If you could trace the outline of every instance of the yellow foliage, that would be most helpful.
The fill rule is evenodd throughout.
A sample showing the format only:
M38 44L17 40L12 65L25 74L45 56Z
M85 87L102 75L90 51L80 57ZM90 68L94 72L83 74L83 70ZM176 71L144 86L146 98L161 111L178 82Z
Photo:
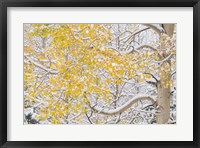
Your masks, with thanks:
M146 79L150 79L152 76L144 73L147 71L157 70L158 65L150 63L154 60L159 60L159 54L146 51L139 53L141 54L135 53L130 54L124 53L120 54L114 50L105 46L112 40L112 33L109 29L109 24L31 24L30 29L31 31L27 33L25 42L28 40L30 45L24 47L24 54L30 56L35 63L31 62L25 57L24 64L24 81L27 88L26 92L25 99L33 103L37 97L42 98L43 104L40 108L38 117L41 121L48 120L53 124L59 124L71 114L76 115L80 112L85 114L88 110L88 105L91 101L92 95L110 105L112 97L110 85L117 85L121 87L124 83L125 80L134 79L140 82L144 82ZM174 69L176 63L174 62L172 66L168 65L164 65L162 71L169 72L173 67ZM161 36L162 42L167 42L171 40L167 36L163 35ZM174 82L170 81L164 86L167 87ZM168 48L166 44L165 48ZM172 52L175 52L173 48ZM159 73L158 76L162 76Z

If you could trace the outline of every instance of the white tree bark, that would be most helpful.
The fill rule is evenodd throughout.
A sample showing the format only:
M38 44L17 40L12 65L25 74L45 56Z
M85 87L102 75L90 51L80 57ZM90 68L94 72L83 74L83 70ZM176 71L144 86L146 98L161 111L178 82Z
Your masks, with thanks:
M167 73L162 70L162 66L164 63L165 62L169 61L173 55L174 54L170 54L167 58L161 60L161 64L162 62L159 72L161 76L160 80L157 85L157 89L158 95L157 99L158 111L159 112L157 116L156 115L156 120L157 124L164 124L168 123L168 122L170 118L170 88L169 86L167 87L164 86L166 83L170 81L171 75L170 73ZM164 24L163 26L167 35L171 37L173 35L174 29L174 25L172 24ZM161 43L161 50L163 45ZM167 31L166 29L167 27Z
M157 124L167 124L170 118L170 87L166 87L164 86L166 82L170 80L170 75L165 73L163 70L160 70L160 72L162 76L162 79L161 77L159 82L158 80L157 87L157 91L158 95L157 100L157 109L158 113L156 117L156 120Z

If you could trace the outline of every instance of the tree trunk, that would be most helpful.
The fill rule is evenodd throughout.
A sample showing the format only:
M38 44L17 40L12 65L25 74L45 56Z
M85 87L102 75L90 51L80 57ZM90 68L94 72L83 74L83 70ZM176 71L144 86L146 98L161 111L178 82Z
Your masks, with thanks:
M173 36L174 30L174 24L163 24L163 26L167 35L171 37Z
M158 113L156 117L156 120L157 124L164 124L168 123L168 122L170 118L170 86L166 86L166 82L169 82L170 78L169 74L165 73L164 71L160 70L160 73L162 77L158 83L157 86L157 91L158 95L157 100L157 107Z
M156 117L156 120L157 124L167 124L170 118L170 87L168 84L166 87L166 85L170 80L170 73L166 73L166 72L162 70L164 65L167 63L163 63L161 66L159 71L160 79L157 85L157 91L158 95L157 100L157 107L158 113ZM163 28L168 36L172 37L172 36L174 32L174 24L162 24ZM162 44L164 44L161 41L161 50L163 46ZM170 61L168 61L169 63L170 65Z

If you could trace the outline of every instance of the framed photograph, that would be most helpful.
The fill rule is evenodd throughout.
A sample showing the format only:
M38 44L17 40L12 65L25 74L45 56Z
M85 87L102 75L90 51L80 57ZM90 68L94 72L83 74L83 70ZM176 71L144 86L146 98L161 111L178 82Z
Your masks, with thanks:
M0 114L0 144L2 148L17 147L88 147L175 147L200 147L199 126L199 66L200 4L198 0L165 0L161 1L155 0L125 0L109 1L53 0L3 0L0 4L1 33L0 44L0 63L1 73L0 103L1 107Z

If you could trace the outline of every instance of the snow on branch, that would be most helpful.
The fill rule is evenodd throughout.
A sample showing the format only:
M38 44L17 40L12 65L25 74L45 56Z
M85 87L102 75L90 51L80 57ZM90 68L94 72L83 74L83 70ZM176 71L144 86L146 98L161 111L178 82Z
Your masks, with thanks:
M151 45L147 44L143 44L141 45L140 45L135 48L128 51L128 53L132 53L133 51L137 51L144 48L147 48L157 52L159 50Z
M173 73L172 71L171 78L175 73L176 75L176 71L174 71Z
M54 70L48 68L36 62L32 59L29 57L25 55L26 58L32 63L36 66L52 74L58 74L58 72Z
M172 53L171 53L169 56L162 60L158 61L153 61L156 63L163 63L169 60L174 56L172 55L176 55Z
M157 25L153 24L142 24L145 26L149 27L159 34L160 36L160 34L165 32L165 30L161 27Z
M146 73L145 71L145 74L152 76L153 79L156 80L156 84L159 80L159 78L158 78L152 74L150 73Z
M148 27L146 28L144 28L135 32L129 36L129 37L125 42L125 43L129 41L131 38L140 33L150 28Z
M153 105L155 102L155 101L151 96L145 95L141 95L137 96L134 98L130 100L123 105L118 108L111 110L107 110L96 107L92 107L90 106L93 110L101 114L108 115L115 115L123 112L130 108L131 106L139 101L145 100L150 101Z

